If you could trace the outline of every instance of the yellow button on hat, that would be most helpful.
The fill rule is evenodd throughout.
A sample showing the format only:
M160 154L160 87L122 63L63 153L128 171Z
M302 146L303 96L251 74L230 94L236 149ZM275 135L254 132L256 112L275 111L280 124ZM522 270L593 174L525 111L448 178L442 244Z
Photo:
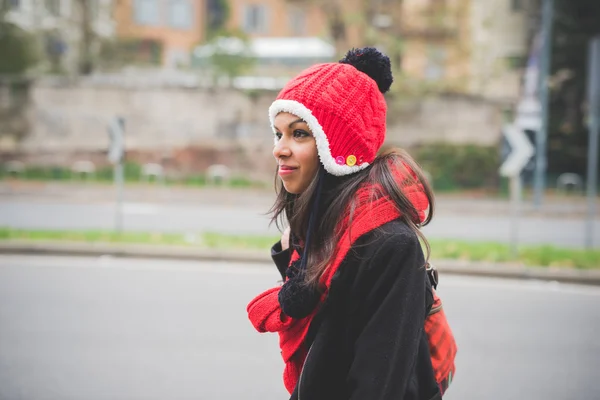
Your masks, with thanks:
M352 155L349 155L346 160L346 164L349 166L353 166L355 165L357 160L356 156Z

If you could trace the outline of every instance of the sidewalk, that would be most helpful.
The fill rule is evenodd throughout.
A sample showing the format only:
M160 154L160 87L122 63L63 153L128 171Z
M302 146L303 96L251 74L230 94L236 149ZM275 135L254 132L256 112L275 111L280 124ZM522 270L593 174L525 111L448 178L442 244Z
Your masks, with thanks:
M230 206L260 207L268 211L274 199L274 190L270 188L262 189L201 187L203 188L185 187L169 187L149 184L129 184L123 190L123 201L131 203L175 204L216 204ZM0 200L17 201L44 201L98 203L111 203L116 201L116 192L112 184L100 184L17 181L0 181ZM436 195L436 211L443 214L494 215L510 215L510 203L508 199L484 197L480 195L468 197L464 194L451 194L441 193ZM544 216L578 218L584 218L587 214L587 200L581 196L565 196L547 195L543 205L539 211L534 207L531 200L525 199L522 204L521 214L525 216ZM600 217L600 198L596 203L596 215Z
M0 243L0 254L37 255L85 256L90 257L110 256L128 258L178 259L204 261L255 263L268 265L272 263L268 251L251 251L204 249L176 246L134 245L95 243L36 242L20 241L5 241ZM454 260L433 260L432 264L438 269L443 281L443 274L520 279L527 279L591 285L600 285L600 270L584 270L569 268L536 267L507 264L495 264Z

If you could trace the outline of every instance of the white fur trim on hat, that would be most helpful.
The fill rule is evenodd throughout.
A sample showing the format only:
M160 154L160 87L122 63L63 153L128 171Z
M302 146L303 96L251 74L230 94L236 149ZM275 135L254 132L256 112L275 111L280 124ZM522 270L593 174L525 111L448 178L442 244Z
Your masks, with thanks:
M275 134L276 130L274 124L274 120L277 114L281 112L287 112L295 115L305 121L315 138L318 153L320 160L326 171L335 176L342 176L354 173L364 169L370 165L365 162L360 165L349 166L345 164L343 165L337 164L335 158L332 156L328 139L322 127L316 118L309 109L299 102L292 100L279 99L274 101L269 109L269 116L272 129Z

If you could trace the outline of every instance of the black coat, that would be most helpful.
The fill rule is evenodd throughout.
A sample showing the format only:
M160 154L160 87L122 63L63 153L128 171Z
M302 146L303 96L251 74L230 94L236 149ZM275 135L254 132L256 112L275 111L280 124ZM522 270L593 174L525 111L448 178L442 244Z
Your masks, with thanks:
M433 302L431 288L424 266L424 258L417 235L403 222L397 220L386 224L378 230L366 234L357 240L333 277L328 297L312 321L305 343L310 348L299 381L290 399L309 400L432 400L441 398L433 373L424 325L425 318ZM290 257L290 250L282 251L280 241L272 249L273 259L283 279Z

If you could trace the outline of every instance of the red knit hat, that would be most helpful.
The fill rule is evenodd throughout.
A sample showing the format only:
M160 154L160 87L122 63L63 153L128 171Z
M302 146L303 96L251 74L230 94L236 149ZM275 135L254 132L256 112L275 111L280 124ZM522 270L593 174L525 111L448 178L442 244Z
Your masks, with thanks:
M386 129L386 104L383 93L388 90L392 82L392 78L389 58L373 48L363 48L349 51L345 58L338 63L328 63L315 65L305 70L286 84L270 107L269 114L271 125L275 132L274 119L279 112L288 112L301 118L305 121L315 137L319 158L326 171L333 175L340 176L351 174L366 168L375 159L377 152L384 142Z

